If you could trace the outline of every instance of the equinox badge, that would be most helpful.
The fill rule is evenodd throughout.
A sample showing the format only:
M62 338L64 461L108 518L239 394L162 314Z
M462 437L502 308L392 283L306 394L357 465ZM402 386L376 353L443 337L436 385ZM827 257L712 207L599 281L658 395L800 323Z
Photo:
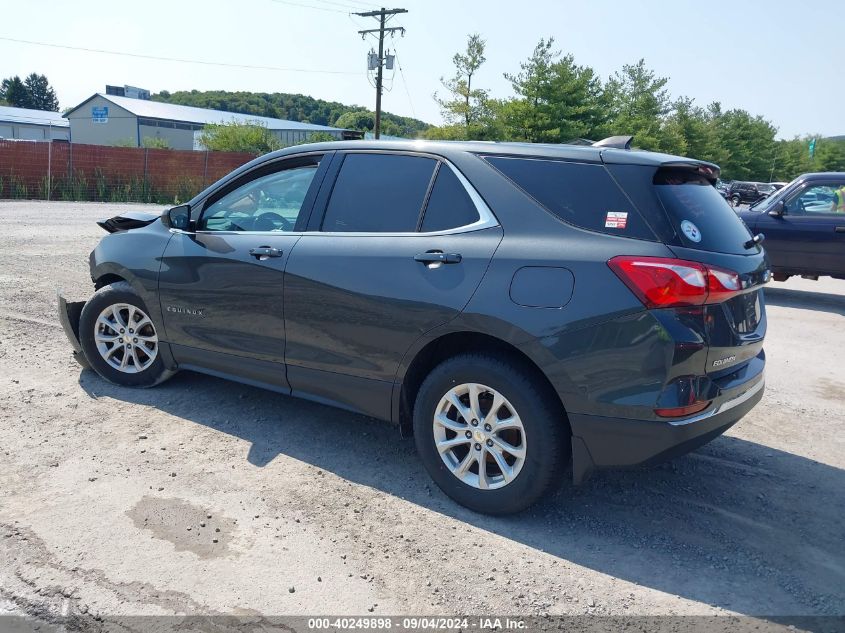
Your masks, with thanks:
M725 365L731 362L736 360L736 355L731 355L731 356L713 361L713 367L717 367Z
M167 305L166 307L166 311L172 313L183 314L201 317L205 316L204 315L204 309L196 309L184 307Z

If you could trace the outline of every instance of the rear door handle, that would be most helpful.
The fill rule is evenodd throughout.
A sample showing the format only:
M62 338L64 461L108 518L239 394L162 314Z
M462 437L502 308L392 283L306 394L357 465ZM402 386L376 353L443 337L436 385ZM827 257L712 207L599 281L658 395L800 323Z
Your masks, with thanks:
M840 233L845 233L845 226L836 226L834 229L835 232Z
M250 249L249 254L257 259L262 260L272 257L283 257L283 251L279 249L267 246L262 246L260 247Z
M462 262L462 257L460 254L452 253L445 253L441 251L430 251L418 254L414 257L415 261L427 264L439 263L446 264L456 264Z

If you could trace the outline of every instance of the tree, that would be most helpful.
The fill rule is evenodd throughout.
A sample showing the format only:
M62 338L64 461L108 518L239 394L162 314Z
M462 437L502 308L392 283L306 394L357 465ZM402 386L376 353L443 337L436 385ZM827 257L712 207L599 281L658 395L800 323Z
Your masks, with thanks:
M818 171L845 171L845 140L825 138L820 135L809 135L802 137L796 137L790 140L782 140L775 143L773 163L774 167L773 174L774 180L789 181L803 173ZM809 145L812 139L816 139L814 156L810 158Z
M170 144L168 139L160 137L153 137L147 136L142 139L141 146L145 148L160 149L170 149Z
M815 147L815 153L813 159L813 170L818 171L830 171L845 172L845 141L828 139L823 139L816 136L817 140Z
M593 137L599 133L599 129L606 121L601 82L591 68L576 65L572 55L561 56L560 51L553 51L554 38L540 39L530 58L521 64L521 71L515 75L505 73L518 97L504 102L499 111L508 136L532 142L563 143L575 138Z
M337 137L327 132L316 131L310 134L307 138L303 143L310 143L329 142L338 141Z
M753 116L744 110L738 109L722 112L720 104L714 103L708 107L711 128L715 139L715 151L712 160L720 165L724 177L732 179L768 181L777 165L777 156L775 140L776 128L761 116Z
M45 75L40 75L32 72L25 80L24 84L30 96L31 107L38 110L58 112L59 108L59 103L54 90L50 85Z
M465 53L455 53L452 60L455 67L455 76L448 80L441 77L441 83L450 95L443 99L435 93L434 98L440 106L442 114L448 124L464 126L466 138L484 138L484 122L490 115L487 105L488 90L473 87L473 78L486 60L484 54L486 42L477 33L469 36Z
M282 143L272 134L268 128L258 123L242 123L234 122L223 124L209 124L204 127L200 135L200 143L207 149L211 151L223 151L246 152L257 154L263 154L280 148Z
M343 114L334 122L334 126L339 128L356 130L361 131L373 131L375 123L375 113L367 110L359 110L357 111L350 111Z
M32 104L31 97L25 85L18 75L10 78L3 79L0 85L0 99L14 107L27 108L33 108Z
M467 128L461 124L450 124L441 126L433 126L427 129L423 134L423 138L430 140L468 140Z
M701 107L694 105L694 100L687 97L679 97L672 105L671 112L664 120L662 126L660 148L668 153L672 153L699 159L711 160L715 158L715 141L713 132L707 112Z
M202 91L191 90L170 93L165 91L152 95L152 100L196 107L214 109L237 113L315 123L321 125L335 125L340 116L348 112L368 112L364 107L315 99L309 96L283 93L254 93L250 92ZM386 134L413 138L431 126L423 121L382 111L382 131Z
M23 81L17 76L4 79L0 85L0 99L15 107L58 112L59 106L54 90L50 86L46 76L32 73Z
M661 150L661 130L662 118L669 112L671 107L668 92L665 88L669 78L656 77L654 72L646 68L644 59L640 59L636 65L625 65L608 80L605 87L605 97L609 106L610 118L607 131L616 135L635 135L635 146L650 150Z

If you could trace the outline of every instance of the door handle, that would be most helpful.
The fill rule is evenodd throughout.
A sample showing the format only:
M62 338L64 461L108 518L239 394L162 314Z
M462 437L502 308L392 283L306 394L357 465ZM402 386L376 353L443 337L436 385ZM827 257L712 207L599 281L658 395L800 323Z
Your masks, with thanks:
M833 230L837 233L845 233L845 226L836 226Z
M260 247L250 249L249 254L259 260L263 260L272 257L283 257L283 251L279 249L267 246L262 246Z
M445 253L441 251L426 251L428 252L418 254L414 257L415 261L422 263L429 264L441 263L442 264L456 264L462 262L462 257L460 254L452 253Z

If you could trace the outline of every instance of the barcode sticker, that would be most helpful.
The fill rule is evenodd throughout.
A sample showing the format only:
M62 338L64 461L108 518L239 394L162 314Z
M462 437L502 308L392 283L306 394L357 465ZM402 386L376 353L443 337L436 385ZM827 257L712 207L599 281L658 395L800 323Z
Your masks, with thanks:
M627 221L628 212L614 212L607 212L605 222L605 228L626 229Z

